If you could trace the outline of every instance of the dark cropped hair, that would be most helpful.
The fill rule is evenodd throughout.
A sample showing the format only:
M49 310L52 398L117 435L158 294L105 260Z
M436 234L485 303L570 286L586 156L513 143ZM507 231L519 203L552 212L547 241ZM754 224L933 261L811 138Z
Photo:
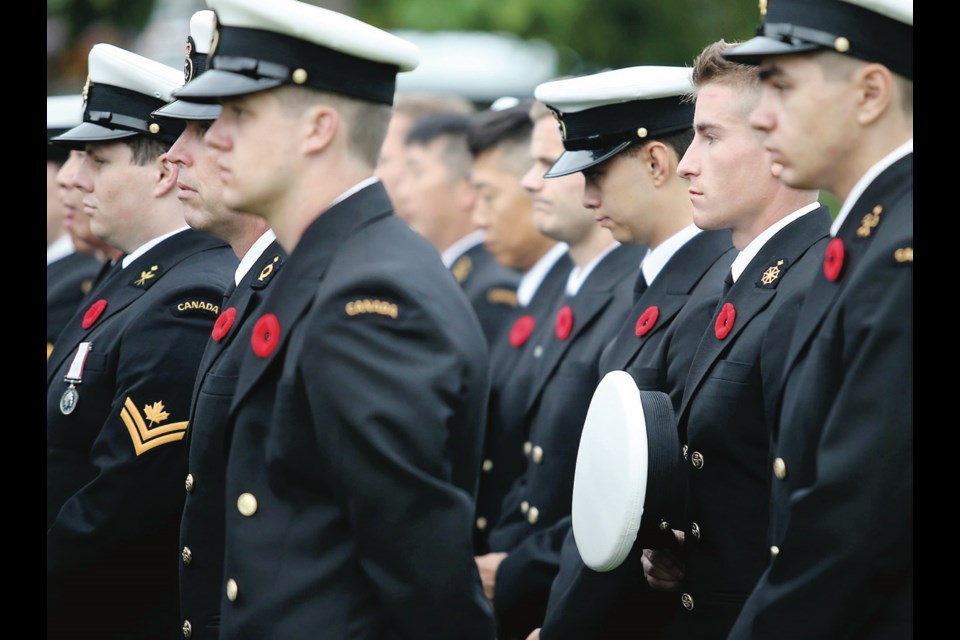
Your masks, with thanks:
M472 117L468 131L467 138L468 145L471 155L475 158L482 153L505 142L527 145L532 131L533 125L529 115L531 101L524 101L512 107L497 111L489 110L481 112Z

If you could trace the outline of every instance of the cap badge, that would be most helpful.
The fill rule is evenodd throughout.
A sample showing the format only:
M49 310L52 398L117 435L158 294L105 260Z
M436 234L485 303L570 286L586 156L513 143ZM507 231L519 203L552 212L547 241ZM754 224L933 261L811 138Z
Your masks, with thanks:
M872 211L864 215L861 221L861 225L857 231L857 235L862 238L869 237L872 231L880 222L880 214L882 213L883 209L882 205L877 204Z
M565 124L563 120L562 113L557 111L552 111L553 115L557 119L561 135L562 140L567 141L567 130Z
M91 78L89 74L86 79L85 84L82 90L82 97L84 102L88 101L89 90L91 86Z
M761 283L765 285L772 284L779 277L781 272L780 267L785 262L781 258L776 264L768 268L761 276Z
M189 35L185 47L185 51L184 72L185 84L193 78L194 72L194 66L192 58L193 46L193 39Z
M761 17L765 17L767 12L767 8L768 2L767 0L759 0L759 11Z

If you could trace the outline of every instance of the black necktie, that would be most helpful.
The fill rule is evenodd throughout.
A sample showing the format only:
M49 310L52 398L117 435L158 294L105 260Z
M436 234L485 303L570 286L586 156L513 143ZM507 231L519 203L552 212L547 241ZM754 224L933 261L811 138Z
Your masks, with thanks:
M733 276L732 275L732 271L728 270L724 281L723 292L722 298L726 298L731 288L734 284Z
M221 308L225 308L229 299L237 288L236 282L232 278L229 284L225 291Z
M639 272L634 284L634 303L636 303L644 292L645 292L648 286L644 275L641 268Z

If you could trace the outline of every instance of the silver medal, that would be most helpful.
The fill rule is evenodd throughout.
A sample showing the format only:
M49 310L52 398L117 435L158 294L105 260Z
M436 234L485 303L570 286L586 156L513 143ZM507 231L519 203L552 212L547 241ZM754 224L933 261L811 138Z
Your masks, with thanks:
M63 415L70 415L75 409L79 399L79 394L74 384L71 383L69 387L62 395L60 399L59 407Z

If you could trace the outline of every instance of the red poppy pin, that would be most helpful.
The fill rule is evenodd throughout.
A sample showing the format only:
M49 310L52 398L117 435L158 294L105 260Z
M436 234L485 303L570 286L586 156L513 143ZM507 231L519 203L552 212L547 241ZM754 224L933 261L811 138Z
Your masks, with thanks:
M574 319L572 310L569 305L566 305L559 310L556 318L555 331L556 337L561 340L565 340L570 336L573 326Z
M725 338L733 328L736 316L736 312L735 307L730 302L724 303L717 317L714 328L716 338L721 340Z
M258 319L254 326L251 338L251 344L254 352L258 357L265 358L271 354L276 347L280 336L280 325L277 317L273 314L265 314Z
M211 336L216 341L220 341L230 330L235 320L237 312L236 307L229 307L222 312L218 317L214 325Z
M512 347L518 348L526 342L534 329L535 323L533 316L529 315L525 315L518 318L511 329L509 335L509 340Z
M90 306L84 315L82 321L82 329L89 329L98 319L106 308L108 303L105 299L99 299Z
M828 281L833 282L839 278L843 267L845 252L843 241L839 238L834 238L828 243L825 254L823 266L823 271L825 276Z
M636 336L640 337L645 335L653 328L659 316L659 308L656 306L649 306L638 318L635 327L635 332Z

